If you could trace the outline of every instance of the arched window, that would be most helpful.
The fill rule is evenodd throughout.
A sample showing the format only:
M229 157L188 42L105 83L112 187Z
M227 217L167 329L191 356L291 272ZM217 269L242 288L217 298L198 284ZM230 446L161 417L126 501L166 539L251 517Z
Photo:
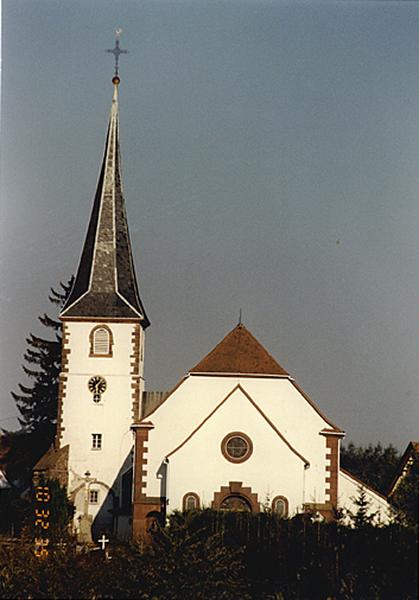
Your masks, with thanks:
M239 495L232 495L225 497L220 506L220 510L238 511L247 512L252 512L252 508L247 498L243 496Z
M288 517L288 499L283 496L279 495L274 498L272 502L272 511L279 516L284 518Z
M113 336L112 332L108 326L104 325L98 325L91 330L90 335L90 356L99 357L112 357Z
M146 516L146 529L147 533L152 533L158 531L158 530L163 524L162 514L158 511L150 511Z
M200 502L199 497L196 493L192 492L189 492L183 496L183 510L186 511L195 510L199 509L200 505Z

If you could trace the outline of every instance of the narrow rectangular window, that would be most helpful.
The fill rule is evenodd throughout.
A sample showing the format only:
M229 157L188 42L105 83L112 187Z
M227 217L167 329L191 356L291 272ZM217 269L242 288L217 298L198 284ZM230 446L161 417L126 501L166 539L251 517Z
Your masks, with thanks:
M102 447L102 434L98 433L94 433L93 435L92 433L92 449L95 450L100 450Z
M89 490L89 503L92 504L97 504L99 499L99 491L97 490Z

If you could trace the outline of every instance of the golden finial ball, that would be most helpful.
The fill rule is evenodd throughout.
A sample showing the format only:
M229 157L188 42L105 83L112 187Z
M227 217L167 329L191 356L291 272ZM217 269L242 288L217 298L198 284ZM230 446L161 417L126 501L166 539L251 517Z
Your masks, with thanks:
M115 85L119 85L120 81L120 78L118 76L114 76L112 80L112 83Z

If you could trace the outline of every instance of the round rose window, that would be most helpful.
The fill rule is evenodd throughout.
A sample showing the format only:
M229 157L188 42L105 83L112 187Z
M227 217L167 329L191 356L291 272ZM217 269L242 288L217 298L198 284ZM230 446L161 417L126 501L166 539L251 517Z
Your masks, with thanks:
M225 436L220 447L225 458L231 462L238 463L245 461L251 456L253 449L253 445L250 439L246 434L239 432L233 432Z

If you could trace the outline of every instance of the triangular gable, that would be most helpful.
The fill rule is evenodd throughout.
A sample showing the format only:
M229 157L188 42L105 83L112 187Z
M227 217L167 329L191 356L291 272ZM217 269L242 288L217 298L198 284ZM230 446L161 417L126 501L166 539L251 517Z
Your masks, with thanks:
M206 373L218 373L222 374L229 373L272 375L287 377L288 374L267 351L262 345L247 329L243 324L239 324L223 338L221 342L194 367L190 371L191 374Z
M310 465L309 461L292 446L285 437L265 414L259 406L243 388L240 384L237 384L227 395L201 422L178 446L168 453L166 457L168 458L174 454L184 446L203 426L227 401L237 390L240 390L242 393L259 413L280 438L287 446L306 466Z
M310 406L331 428L330 432L337 434L345 435L344 431L330 420L319 408L316 404L301 388L293 379L287 378L291 384L299 393ZM162 402L155 406L150 412L146 413L142 416L141 421L148 419L166 403L172 399L173 394L177 391L180 386L188 380L188 376L186 376L178 382L170 391L166 396ZM245 394L247 393L244 389Z
M405 451L400 459L395 471L395 474L391 483L388 490L388 495L391 496L395 491L399 484L406 474L406 468L408 468L408 464L415 456L419 455L419 442L411 441L408 445Z
M374 494L382 500L388 502L388 498L384 495L359 478L340 466L339 473L354 483L359 487L364 488L370 492L370 493Z

